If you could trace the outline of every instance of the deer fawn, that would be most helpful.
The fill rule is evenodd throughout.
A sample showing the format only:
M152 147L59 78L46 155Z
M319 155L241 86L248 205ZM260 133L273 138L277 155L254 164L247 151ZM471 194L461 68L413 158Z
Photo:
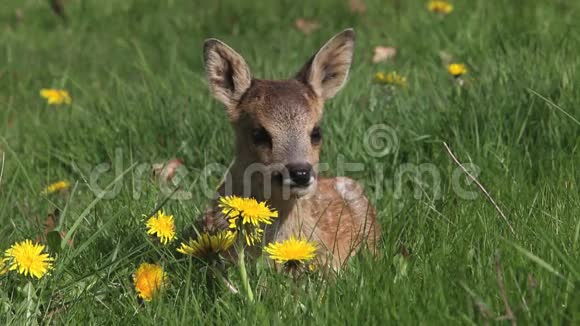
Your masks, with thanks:
M224 42L214 39L205 40L204 55L206 75L213 96L224 104L235 132L235 159L218 191L220 196L233 195L255 198L260 201L266 201L280 213L274 224L265 229L265 242L284 240L292 235L309 239L318 242L320 262L338 269L365 243L375 253L380 232L374 209L364 195L360 183L345 177L319 178L317 174L322 137L321 123L324 102L334 96L345 84L353 56L355 41L354 30L348 29L331 38L305 65L294 78L286 80L273 80L253 79L245 60ZM227 227L215 200L212 207L207 210L203 222L203 228L210 231Z

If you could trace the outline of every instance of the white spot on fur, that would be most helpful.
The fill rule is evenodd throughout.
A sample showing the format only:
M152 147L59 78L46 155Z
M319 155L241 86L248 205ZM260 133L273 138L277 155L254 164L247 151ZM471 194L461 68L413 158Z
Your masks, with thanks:
M352 201L358 199L361 195L361 190L355 182L351 179L344 177L336 177L335 186L336 191L340 194L343 199L347 201Z

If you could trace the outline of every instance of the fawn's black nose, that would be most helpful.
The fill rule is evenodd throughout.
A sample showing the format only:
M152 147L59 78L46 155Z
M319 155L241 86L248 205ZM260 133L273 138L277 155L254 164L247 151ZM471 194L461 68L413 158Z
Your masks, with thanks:
M309 186L312 174L312 165L305 163L292 163L286 165L287 171L288 169L290 179L292 182L292 186L297 186L302 187Z

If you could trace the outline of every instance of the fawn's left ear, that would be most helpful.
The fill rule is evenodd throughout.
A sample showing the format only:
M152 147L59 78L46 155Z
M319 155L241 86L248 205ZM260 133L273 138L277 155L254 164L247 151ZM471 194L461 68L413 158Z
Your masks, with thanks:
M349 70L353 57L355 41L355 33L353 29L349 28L336 35L327 42L305 65L296 76L297 79L311 86L315 93L324 100L331 98L343 87L347 79Z
M243 95L251 85L251 74L248 66L242 56L224 43L216 39L207 39L204 44L204 60L207 79L211 90L214 97L222 102L226 107L231 118L235 116L237 104Z

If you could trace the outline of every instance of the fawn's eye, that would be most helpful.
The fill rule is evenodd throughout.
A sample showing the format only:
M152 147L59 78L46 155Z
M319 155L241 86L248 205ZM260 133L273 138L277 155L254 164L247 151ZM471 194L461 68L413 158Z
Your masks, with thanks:
M322 136L321 128L318 126L316 126L312 131L310 137L311 135L311 142L314 144L318 144L321 142Z
M271 146L272 142L271 136L270 135L266 129L262 127L258 128L253 129L252 134L252 140L254 144L259 145L263 145Z

